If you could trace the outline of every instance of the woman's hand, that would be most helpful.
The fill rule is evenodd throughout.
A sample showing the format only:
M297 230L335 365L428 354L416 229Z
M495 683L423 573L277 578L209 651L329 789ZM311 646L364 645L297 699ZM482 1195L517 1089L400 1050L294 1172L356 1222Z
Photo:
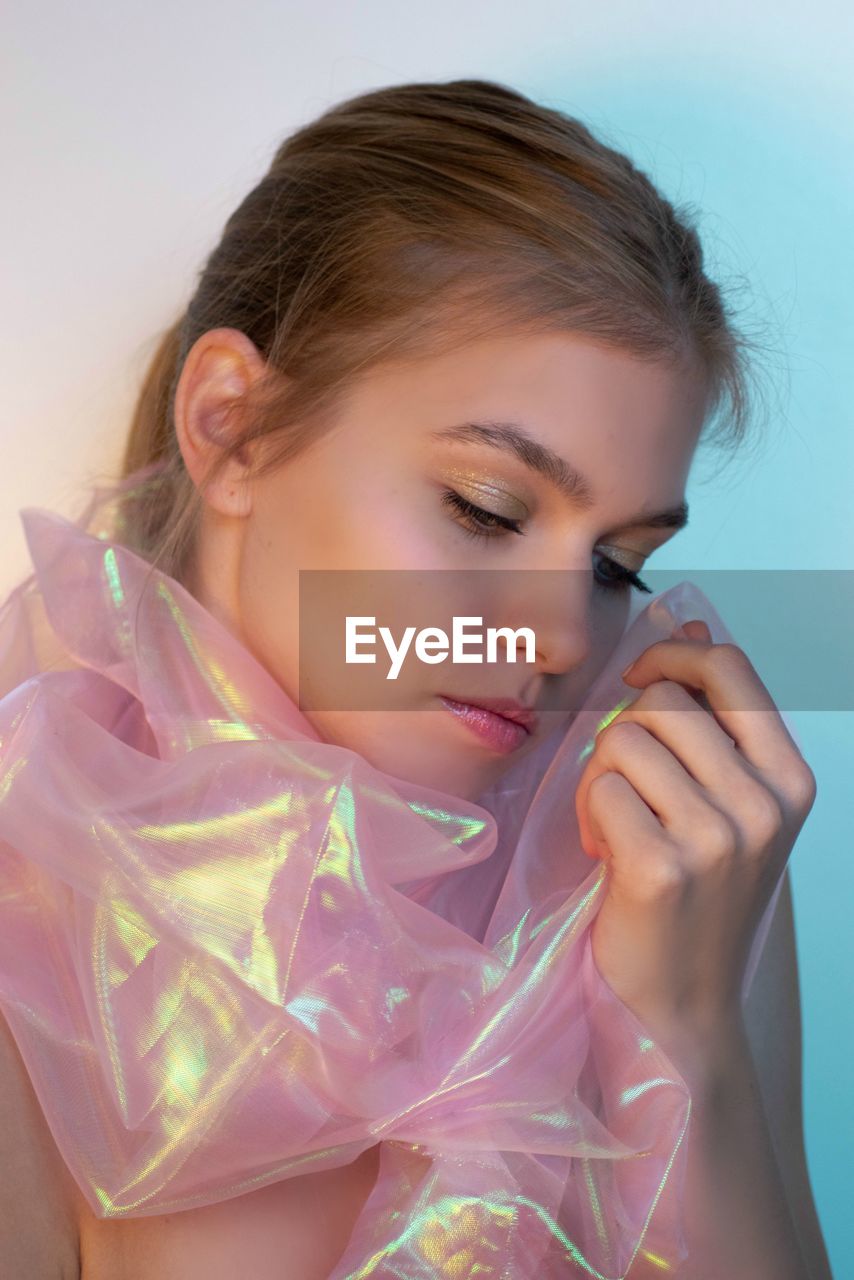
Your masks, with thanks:
M746 654L734 644L712 644L706 623L692 619L682 630L687 639L668 639L649 646L624 674L625 682L644 691L600 732L576 790L576 808L584 852L607 859L607 891L592 928L593 955L601 975L665 1048L684 1046L689 1055L725 1028L740 1024L741 984L756 926L815 798L815 780Z

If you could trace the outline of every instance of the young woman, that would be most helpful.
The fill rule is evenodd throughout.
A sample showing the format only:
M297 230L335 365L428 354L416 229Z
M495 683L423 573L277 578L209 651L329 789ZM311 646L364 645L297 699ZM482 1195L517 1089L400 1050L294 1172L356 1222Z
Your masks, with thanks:
M815 796L814 778L753 667L697 592L628 625L643 563L686 522L685 485L700 439L740 439L749 420L745 347L705 269L697 234L639 170L578 122L493 82L391 86L342 103L284 141L265 177L230 218L186 311L163 339L143 388L107 524L25 514L40 592L7 605L2 733L5 939L1 952L4 1276L112 1280L392 1276L825 1278L829 1271L806 1168L801 1118L798 986L787 859ZM301 570L357 570L409 574L395 608L444 616L460 570L466 609L536 633L536 661L484 670L413 663L383 704L355 710L319 696L332 678L327 647L301 629ZM57 651L38 651L27 601L39 599ZM706 614L672 630L687 601Z

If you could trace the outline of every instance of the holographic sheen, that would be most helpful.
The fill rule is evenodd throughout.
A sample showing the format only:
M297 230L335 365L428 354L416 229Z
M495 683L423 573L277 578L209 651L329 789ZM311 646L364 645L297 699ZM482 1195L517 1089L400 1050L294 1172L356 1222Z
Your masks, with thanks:
M691 1097L681 1076L596 970L589 937L607 875L580 847L572 797L596 734L625 703L624 664L687 617L704 617L717 641L731 638L705 595L686 581L652 599L630 625L572 724L517 763L475 804L383 774L351 749L325 742L258 661L182 587L112 537L103 489L76 522L35 507L19 512L35 570L6 597L0 620L0 1001L59 1149L98 1218L155 1215L224 1200L281 1179L345 1165L379 1142L380 1174L330 1280L378 1277L502 1280L624 1277L636 1257L673 1276L686 1256L681 1214ZM745 995L768 927L773 898L753 943Z

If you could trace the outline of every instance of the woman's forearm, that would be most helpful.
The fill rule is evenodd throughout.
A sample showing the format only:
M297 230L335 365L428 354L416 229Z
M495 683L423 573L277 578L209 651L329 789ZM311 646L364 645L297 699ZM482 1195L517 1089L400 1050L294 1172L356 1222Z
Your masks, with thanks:
M689 1254L683 1269L685 1280L810 1280L778 1168L760 1094L760 1087L743 1021L737 1015L698 1046L687 1046L679 1040L661 1042L691 1089L692 1111L688 1134L687 1173L685 1190L686 1238Z

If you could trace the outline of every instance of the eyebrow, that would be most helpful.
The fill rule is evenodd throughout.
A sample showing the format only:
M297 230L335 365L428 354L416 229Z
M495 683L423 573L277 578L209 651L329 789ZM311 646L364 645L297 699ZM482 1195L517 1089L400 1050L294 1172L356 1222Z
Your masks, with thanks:
M574 505L583 509L589 509L594 501L592 489L587 479L558 454L534 438L520 422L472 421L437 429L430 433L431 439L483 444L511 453L527 467L541 475L555 487ZM622 524L623 528L647 527L651 528L682 529L688 522L688 505L684 501L675 507L657 512L641 512Z

